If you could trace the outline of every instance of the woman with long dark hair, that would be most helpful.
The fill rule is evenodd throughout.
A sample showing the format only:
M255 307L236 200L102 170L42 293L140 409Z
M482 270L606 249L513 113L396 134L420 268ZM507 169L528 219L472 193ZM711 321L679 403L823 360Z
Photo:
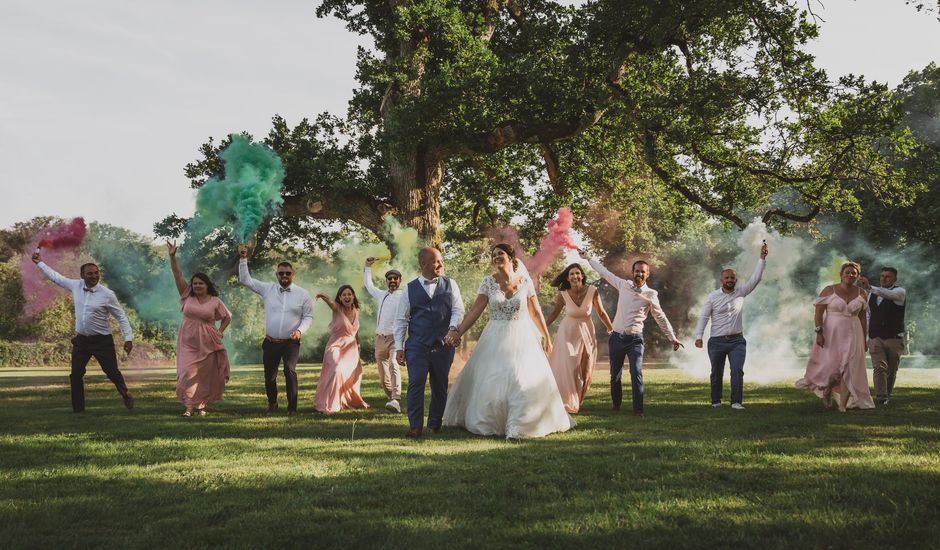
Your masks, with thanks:
M580 264L572 263L554 278L551 284L560 290L553 308L545 321L549 327L564 309L565 315L556 334L552 353L549 359L554 376L567 411L572 414L578 412L589 389L597 357L597 340L591 315L595 311L609 333L612 331L612 323L594 287L587 285L585 273Z
M183 319L179 329L177 343L177 376L176 391L178 399L185 407L182 417L191 417L194 413L201 416L207 413L206 406L222 399L225 385L229 379L230 367L226 350L222 342L223 333L231 322L231 313L220 299L215 286L205 273L195 273L188 282L184 279L176 257L176 243L166 242L171 267L180 297ZM216 321L220 322L217 329Z
M314 406L317 411L326 414L332 414L343 409L369 407L361 395L362 368L360 358L358 339L360 305L353 288L349 285L342 285L338 290L334 300L321 292L316 295L317 299L323 300L332 311L332 319L329 325L329 338L326 345L320 376L315 393Z

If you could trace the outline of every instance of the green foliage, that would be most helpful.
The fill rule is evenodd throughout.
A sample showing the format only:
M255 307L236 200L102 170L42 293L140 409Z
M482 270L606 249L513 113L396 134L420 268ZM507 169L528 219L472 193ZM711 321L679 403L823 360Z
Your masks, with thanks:
M50 342L30 342L8 341L0 339L0 368L17 367L60 366L66 366L70 364L70 357L71 345L68 341Z
M19 326L18 319L22 313L25 302L22 293L18 261L15 256L0 264L0 340L14 338L19 332Z

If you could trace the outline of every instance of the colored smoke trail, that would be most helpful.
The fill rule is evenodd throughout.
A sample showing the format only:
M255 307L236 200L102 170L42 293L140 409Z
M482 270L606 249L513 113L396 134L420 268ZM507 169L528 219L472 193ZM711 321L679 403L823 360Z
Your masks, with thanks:
M518 232L515 228L508 226L493 227L486 231L486 235L491 239L494 244L505 243L513 247L519 260L524 263L532 278L537 283L539 277L555 260L563 249L577 249L577 245L572 241L570 232L573 226L574 218L570 208L559 208L555 219L549 221L546 228L546 235L540 240L539 249L533 256L527 256L521 243Z
M196 212L189 225L191 238L200 239L219 227L234 225L234 232L239 242L247 242L267 216L275 215L283 202L281 194L285 172L280 159L276 153L267 146L253 143L243 136L233 134L229 145L219 155L223 162L225 176L221 179L212 177L199 189L196 200Z
M85 239L87 228L83 217L77 217L70 222L47 228L39 232L29 247L23 251L19 264L22 281L22 291L25 301L23 316L31 318L46 308L59 296L65 294L64 290L50 282L46 278L33 263L31 258L35 249L40 248L43 262L68 278L79 278L78 268L81 264L77 259L75 253Z

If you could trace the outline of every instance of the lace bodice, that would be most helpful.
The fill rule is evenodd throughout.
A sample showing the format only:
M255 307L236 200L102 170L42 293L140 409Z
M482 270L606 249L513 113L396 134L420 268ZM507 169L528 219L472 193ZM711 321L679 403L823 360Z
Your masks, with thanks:
M510 298L506 298L498 283L492 275L488 275L483 280L477 294L487 296L490 320L502 321L519 320L523 315L527 315L526 303L529 296L536 295L530 279L526 276L515 293Z

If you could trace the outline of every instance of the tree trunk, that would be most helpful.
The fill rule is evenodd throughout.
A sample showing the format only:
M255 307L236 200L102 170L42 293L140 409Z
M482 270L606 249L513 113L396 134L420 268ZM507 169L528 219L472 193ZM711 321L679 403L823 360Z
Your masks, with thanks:
M392 201L397 208L397 217L404 225L416 229L429 246L440 246L442 238L440 224L440 194L444 171L444 161L434 149L422 145L413 149L391 156L389 171Z

